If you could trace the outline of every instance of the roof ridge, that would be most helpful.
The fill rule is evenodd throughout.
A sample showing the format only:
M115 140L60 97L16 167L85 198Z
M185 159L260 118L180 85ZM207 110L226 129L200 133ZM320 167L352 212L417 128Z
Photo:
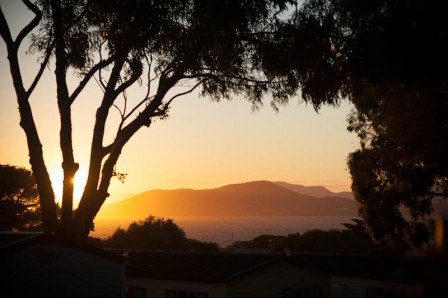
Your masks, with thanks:
M229 280L237 277L253 270L269 264L282 258L282 257L283 256L279 255L260 263L245 269L239 272L232 274L231 275L226 277L226 280Z
M2 234L6 234L17 235L21 234L22 235L30 235L27 237L21 238L17 240L0 245L0 248L3 248L12 245L16 245L14 244L19 243L39 236L45 233L43 232L2 232Z

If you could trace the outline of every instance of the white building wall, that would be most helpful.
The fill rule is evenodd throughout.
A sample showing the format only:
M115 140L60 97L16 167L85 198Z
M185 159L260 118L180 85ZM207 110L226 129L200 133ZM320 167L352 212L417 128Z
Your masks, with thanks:
M330 278L324 274L315 271L294 266L284 262L277 262L270 265L243 276L229 283L228 292L228 298L249 298L253 297L262 298L282 298L284 289L303 289L308 287L323 286L323 298L330 297Z
M132 287L138 287L145 288L146 298L166 298L166 290L185 291L188 293L196 293L200 292L207 293L209 298L226 298L226 284L214 283L193 282L181 281L175 281L154 279L132 278L126 278L125 285L127 288Z
M403 298L420 298L418 286L412 285L402 284L395 282L361 278L339 277L331 277L327 274L312 270L308 268L290 264L286 262L278 261L267 265L236 277L225 283L214 283L196 282L176 281L149 279L126 278L125 287L140 287L145 288L147 298L166 298L166 290L185 291L188 293L194 293L203 292L208 294L208 298L283 298L283 289L301 289L302 291L306 288L313 290L315 286L322 286L323 291L321 298L339 298L343 297L356 298L366 298L366 287L382 288L385 294L387 289L391 291L398 297ZM348 296L333 288L332 285L344 286L354 296Z
M136 278L126 278L125 283L126 287L138 287L145 288L146 298L166 298L166 290L186 291L194 293L203 292L208 293L208 298L283 298L283 289L303 289L307 287L323 286L323 298L331 297L330 279L327 275L307 269L302 269L284 262L277 262L252 271L232 279L226 283L208 283L196 282L176 281Z
M345 286L351 292L355 294L357 298L366 298L367 289L368 287L375 288L379 288L383 289L384 293L388 290L394 294L401 298L414 298L418 297L418 290L415 285L411 285L388 281L377 280L369 279L356 278L342 277L332 277L332 285L338 285Z

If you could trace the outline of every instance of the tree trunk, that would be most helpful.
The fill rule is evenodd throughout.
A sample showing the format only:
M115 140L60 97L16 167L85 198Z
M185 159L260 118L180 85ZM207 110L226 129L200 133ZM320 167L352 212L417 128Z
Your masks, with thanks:
M52 0L51 3L53 24L55 36L55 49L56 65L55 72L57 87L57 97L61 123L60 134L60 144L63 160L62 166L64 173L62 200L61 231L67 238L71 238L72 228L73 194L74 187L73 182L74 176L79 167L74 161L72 137L71 102L69 96L66 79L67 57L65 49L65 26L63 17L64 15L62 10L60 1L56 1Z
M17 42L13 41L8 27L2 11L0 9L0 33L6 44L11 75L18 102L20 118L20 124L26 135L31 167L38 187L42 218L43 228L49 232L58 232L58 220L54 193L52 187L50 178L44 161L42 147L38 134L29 102L29 98L30 94L25 90L22 79L18 57L18 51L21 39ZM23 30L20 35L24 32Z
M58 220L54 193L51 182L43 157L42 146L40 142L31 111L27 100L26 103L19 104L20 115L21 119L20 124L26 134L31 166L38 187L42 218L42 223L45 231L50 232L58 232Z

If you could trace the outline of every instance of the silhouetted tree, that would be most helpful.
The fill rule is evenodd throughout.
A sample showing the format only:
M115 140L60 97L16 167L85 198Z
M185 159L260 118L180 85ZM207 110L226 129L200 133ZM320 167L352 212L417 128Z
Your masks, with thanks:
M258 236L251 240L239 243L243 248L258 249L265 249L274 252L296 251L297 252L317 252L340 253L381 254L386 254L401 253L410 247L404 243L399 247L391 248L383 244L378 244L374 242L366 231L361 221L355 220L355 224L343 224L349 229L345 230L322 230L316 229L307 231L302 234L298 233L291 233L286 236L272 235L264 235Z
M48 231L58 232L78 241L84 241L95 216L108 196L108 188L112 177L124 178L123 174L116 171L115 166L124 146L141 128L150 126L154 119L166 118L173 101L181 96L196 90L216 101L238 94L251 102L255 108L261 107L263 97L270 95L272 107L284 104L301 90L302 100L313 104L316 109L322 104L337 104L340 99L341 81L334 70L336 54L331 47L330 37L324 35L320 24L306 18L299 13L294 0L249 1L215 0L124 0L116 1L94 0L40 0L33 4L30 0L22 0L26 7L34 13L34 17L14 39L3 13L0 8L0 34L6 45L10 69L19 107L21 126L26 134L31 164L38 187L44 227ZM42 147L29 102L31 96L50 60L54 61L57 98L61 124L60 139L64 173L61 223L57 220L54 194L43 156ZM73 152L71 106L94 76L103 91L93 130L88 178L79 206L72 218L73 178L79 167ZM31 33L31 53L41 53L41 66L30 86L24 86L18 53L19 47ZM121 121L115 129L115 138L109 142L105 140L105 128L112 107L119 109ZM142 98L128 98L126 90L136 84L147 87ZM69 90L66 77L74 71L80 83Z
M358 247L360 251L370 254L393 253L401 253L411 248L408 242L404 239L399 240L397 239L393 247L390 246L389 243L381 242L379 243L373 240L364 223L362 219L352 219L352 223L343 223L342 225L349 230L344 232L350 233L353 237L354 243Z
M429 231L431 224L429 216L434 200L445 200L448 194L448 122L448 75L444 70L448 65L448 57L443 49L448 30L448 21L444 14L443 4L435 1L401 0L358 1L344 0L307 0L302 11L314 26L322 28L324 36L331 36L331 46L337 58L333 70L337 72L336 78L342 81L342 91L354 104L355 108L349 118L349 130L356 132L360 138L361 148L349 156L348 163L352 179L352 189L356 199L360 204L360 214L370 234L378 241L393 243L405 239L417 243L425 240L424 230Z
M280 248L278 251L286 250L308 252L321 252L344 253L372 253L371 247L363 244L350 230L320 230L316 229L307 231L302 234L298 233L289 234L278 247Z
M210 243L205 243L197 240L187 239L185 233L178 225L174 223L172 219L166 219L158 217L150 216L144 220L131 223L126 230L119 228L108 238L103 241L102 246L110 248L123 248L144 249L167 250L204 250L209 251L218 249L216 244Z
M356 109L349 119L350 129L359 135L362 147L349 156L348 162L352 180L352 187L355 197L360 203L360 214L374 239L397 245L404 239L417 246L423 242L427 242L432 225L431 212L436 201L446 200L448 193L448 99L448 75L441 70L448 66L447 54L442 50L443 41L448 33L448 23L441 11L442 7L438 3L414 1L381 1L375 6L366 9L376 24L368 30L359 29L359 35L354 41L371 39L359 51L374 44L373 49L356 59L359 70L359 82L355 88L353 99ZM359 60L368 61L368 65L362 64Z
M35 180L30 171L26 169L9 165L0 165L0 230L21 230L38 229L41 225L41 216L39 208L38 193Z
M427 240L432 229L432 219L431 214L436 206L446 201L448 193L448 144L445 140L448 136L448 109L446 87L428 86L427 90L421 90L417 87L404 85L391 88L378 88L374 91L378 97L377 103L368 108L362 103L358 105L357 111L353 113L350 124L352 129L361 135L362 147L350 155L348 161L350 172L352 176L352 187L354 194L360 205L360 213L374 238L378 240L385 240L392 243L404 238L416 245Z

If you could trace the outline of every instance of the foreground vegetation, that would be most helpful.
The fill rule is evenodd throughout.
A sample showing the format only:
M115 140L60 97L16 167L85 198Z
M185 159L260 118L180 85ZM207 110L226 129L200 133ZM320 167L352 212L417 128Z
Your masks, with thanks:
M0 164L0 230L31 230L42 229L42 225L37 186L34 178L31 172L27 169L6 164Z
M393 247L380 243L374 243L365 229L361 220L353 219L353 223L345 223L346 230L322 230L316 229L307 231L302 234L294 233L287 235L261 235L247 241L238 241L225 248L221 248L215 243L205 242L187 238L185 232L171 219L166 219L149 215L146 219L131 223L126 230L119 226L112 235L106 239L90 238L95 245L105 248L136 249L167 250L184 250L207 251L229 250L252 251L265 251L277 253L282 252L314 252L337 253L382 254L400 254L411 247L404 241L399 245Z
M219 246L215 243L204 242L197 240L187 238L185 232L171 219L166 219L149 215L146 219L131 223L127 229L118 227L112 235L104 240L97 238L91 238L91 241L100 246L106 248L146 249L159 250L186 250L209 251L217 251Z
M260 235L248 241L239 241L228 247L228 249L268 250L272 252L314 252L337 253L381 254L389 254L402 253L411 247L404 241L397 245L392 247L383 243L378 243L374 242L364 228L361 220L354 219L355 224L344 224L347 230L322 230L316 229L307 231L302 234L298 233L293 233L286 236L278 235Z

